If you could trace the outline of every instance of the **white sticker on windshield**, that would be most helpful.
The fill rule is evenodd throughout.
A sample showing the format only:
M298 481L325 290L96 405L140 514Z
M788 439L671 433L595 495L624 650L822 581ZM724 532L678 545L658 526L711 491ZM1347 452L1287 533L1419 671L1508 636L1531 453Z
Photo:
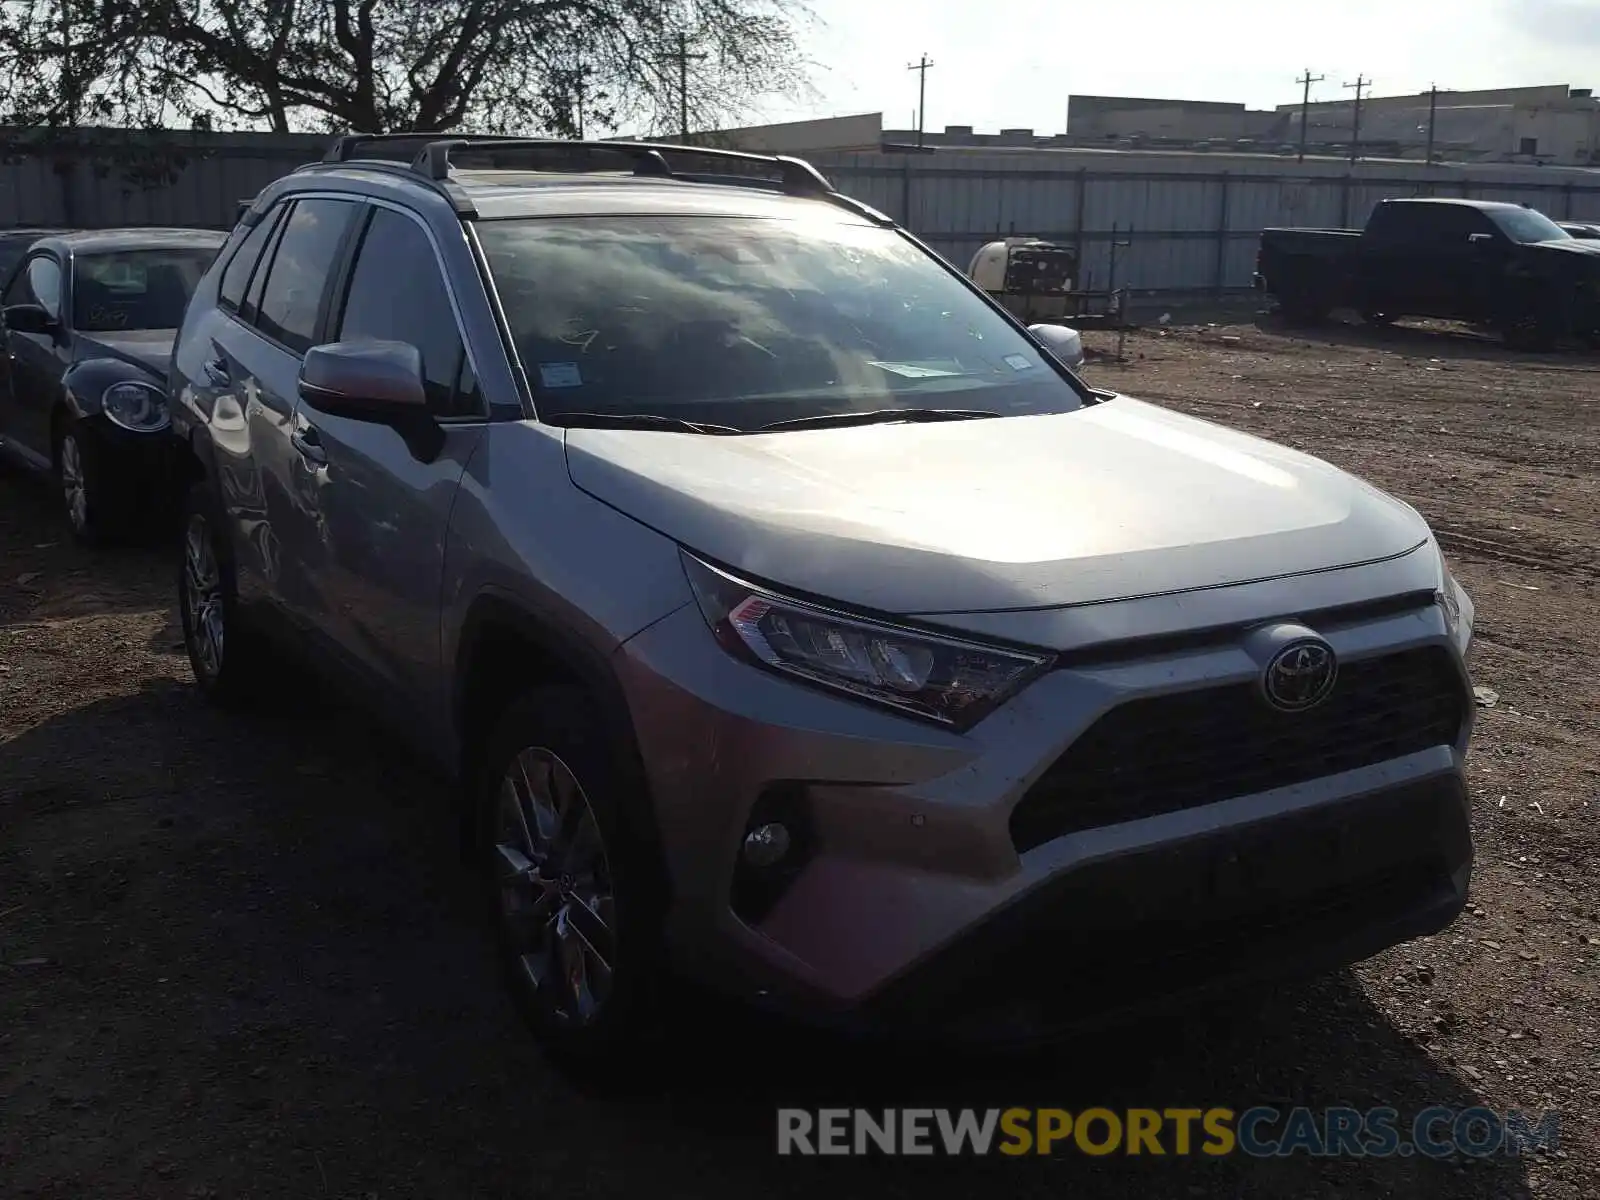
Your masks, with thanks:
M1007 355L1004 361L1016 371L1022 371L1030 369L1032 365L1026 357L1020 354Z
M582 386L581 372L577 364L569 362L540 363L540 381L545 388L565 388Z
M906 378L935 378L957 376L961 372L913 364L875 361L871 365Z

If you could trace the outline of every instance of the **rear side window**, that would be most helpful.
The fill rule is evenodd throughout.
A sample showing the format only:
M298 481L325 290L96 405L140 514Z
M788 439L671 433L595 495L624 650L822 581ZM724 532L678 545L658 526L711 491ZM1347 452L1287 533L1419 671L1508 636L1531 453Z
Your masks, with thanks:
M1428 215L1425 206L1402 204L1383 204L1375 209L1367 230L1370 234L1394 241L1414 240L1420 236L1428 222Z
M283 211L283 205L278 205L255 225L241 242L225 269L219 291L219 305L230 311L238 311L242 305L251 276Z
M190 298L215 256L215 249L175 247L121 251L77 256L74 261L73 323L82 332L173 329L180 328Z
M431 240L414 220L388 209L376 207L355 259L337 336L340 341L395 340L415 345L421 353L430 407L440 417L479 415L474 389L463 389L464 344Z
M62 315L61 300L63 274L55 258L40 254L28 262L19 281L23 286L19 300L7 296L6 303L33 303L39 305L53 318L59 319Z
M340 200L310 199L297 201L286 220L265 279L255 323L260 330L292 350L302 353L313 346L323 295L341 243L358 205Z

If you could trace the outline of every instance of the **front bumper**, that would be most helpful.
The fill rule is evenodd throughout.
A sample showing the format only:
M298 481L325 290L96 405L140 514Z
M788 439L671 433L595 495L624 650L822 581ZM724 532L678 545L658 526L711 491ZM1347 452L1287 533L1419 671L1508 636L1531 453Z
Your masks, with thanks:
M1172 809L1106 815L1049 837L1019 836L1012 815L1101 717L1141 701L1253 681L1258 667L1238 644L1224 641L1048 673L966 735L930 727L773 677L724 654L691 604L624 644L616 658L647 768L673 890L667 930L675 960L697 977L774 1008L850 1026L1022 1040L1256 973L1354 960L1447 925L1464 904L1473 858L1461 768L1471 721L1470 689L1441 612L1431 605L1320 630L1345 662L1423 651L1448 662L1450 696L1460 707L1454 736L1328 775ZM753 904L741 886L741 846L750 824L777 815L802 834L803 867Z
M101 413L85 419L81 428L94 439L94 449L105 483L122 503L117 506L143 511L169 507L176 489L179 442L169 429L151 432L135 432L116 425Z

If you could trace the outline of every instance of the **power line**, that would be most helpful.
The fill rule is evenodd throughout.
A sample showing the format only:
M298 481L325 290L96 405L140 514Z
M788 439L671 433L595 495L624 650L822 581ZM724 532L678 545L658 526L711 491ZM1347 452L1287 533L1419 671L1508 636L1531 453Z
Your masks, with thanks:
M1303 85L1302 119L1300 135L1299 156L1298 161L1303 163L1305 159L1308 136L1310 88L1313 83L1324 81L1325 76L1320 75L1312 76L1309 66L1305 72L1304 76L1298 78L1294 81Z
M1350 160L1353 165L1358 160L1360 141L1360 127L1362 107L1362 93L1364 88L1370 88L1373 82L1358 74L1358 79L1353 83L1346 83L1342 86L1355 89L1355 99L1353 113L1352 134Z
M908 70L919 72L919 98L917 116L917 146L922 149L924 142L925 104L927 71L934 65L924 52L919 62L908 66Z

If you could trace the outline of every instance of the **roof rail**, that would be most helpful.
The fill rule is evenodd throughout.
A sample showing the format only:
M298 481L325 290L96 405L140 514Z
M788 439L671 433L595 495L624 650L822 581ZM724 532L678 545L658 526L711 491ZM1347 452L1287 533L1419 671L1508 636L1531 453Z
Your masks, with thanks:
M339 136L330 147L321 161L327 163L347 162L352 159L357 148L368 146L382 146L389 143L410 142L423 144L435 140L442 135L425 133L385 134L350 134Z
M337 137L318 165L351 163L421 176L447 195L463 215L473 215L476 209L459 187L450 182L451 156L461 151L502 150L568 155L575 151L618 155L632 164L634 175L765 189L829 200L880 223L893 224L886 216L837 192L829 180L809 162L793 157L669 143L531 138L505 135L443 136L432 133L394 133L386 134L350 134ZM721 173L673 170L668 157L697 157L718 164L765 168L778 174L777 180L738 172ZM417 147L407 163L405 153L369 157L357 153L369 147L395 149Z
M674 174L663 156L653 149L643 151L623 144L587 141L502 136L480 137L463 137L429 140L412 159L412 169L434 180L449 179L450 157L453 152L464 150L510 150L545 151L554 154L601 150L624 158L632 162L635 175L669 178Z
M559 153L577 150L616 154L633 161L635 174L667 178L697 179L695 174L674 171L666 156L693 156L721 162L778 169L781 190L795 194L814 195L832 193L834 187L811 164L795 158L667 143L526 138L503 136L465 136L429 141L413 159L413 168L433 179L447 179L452 153L463 150L494 149L540 151ZM752 177L699 175L699 181L742 182L749 186L763 186L762 180Z

